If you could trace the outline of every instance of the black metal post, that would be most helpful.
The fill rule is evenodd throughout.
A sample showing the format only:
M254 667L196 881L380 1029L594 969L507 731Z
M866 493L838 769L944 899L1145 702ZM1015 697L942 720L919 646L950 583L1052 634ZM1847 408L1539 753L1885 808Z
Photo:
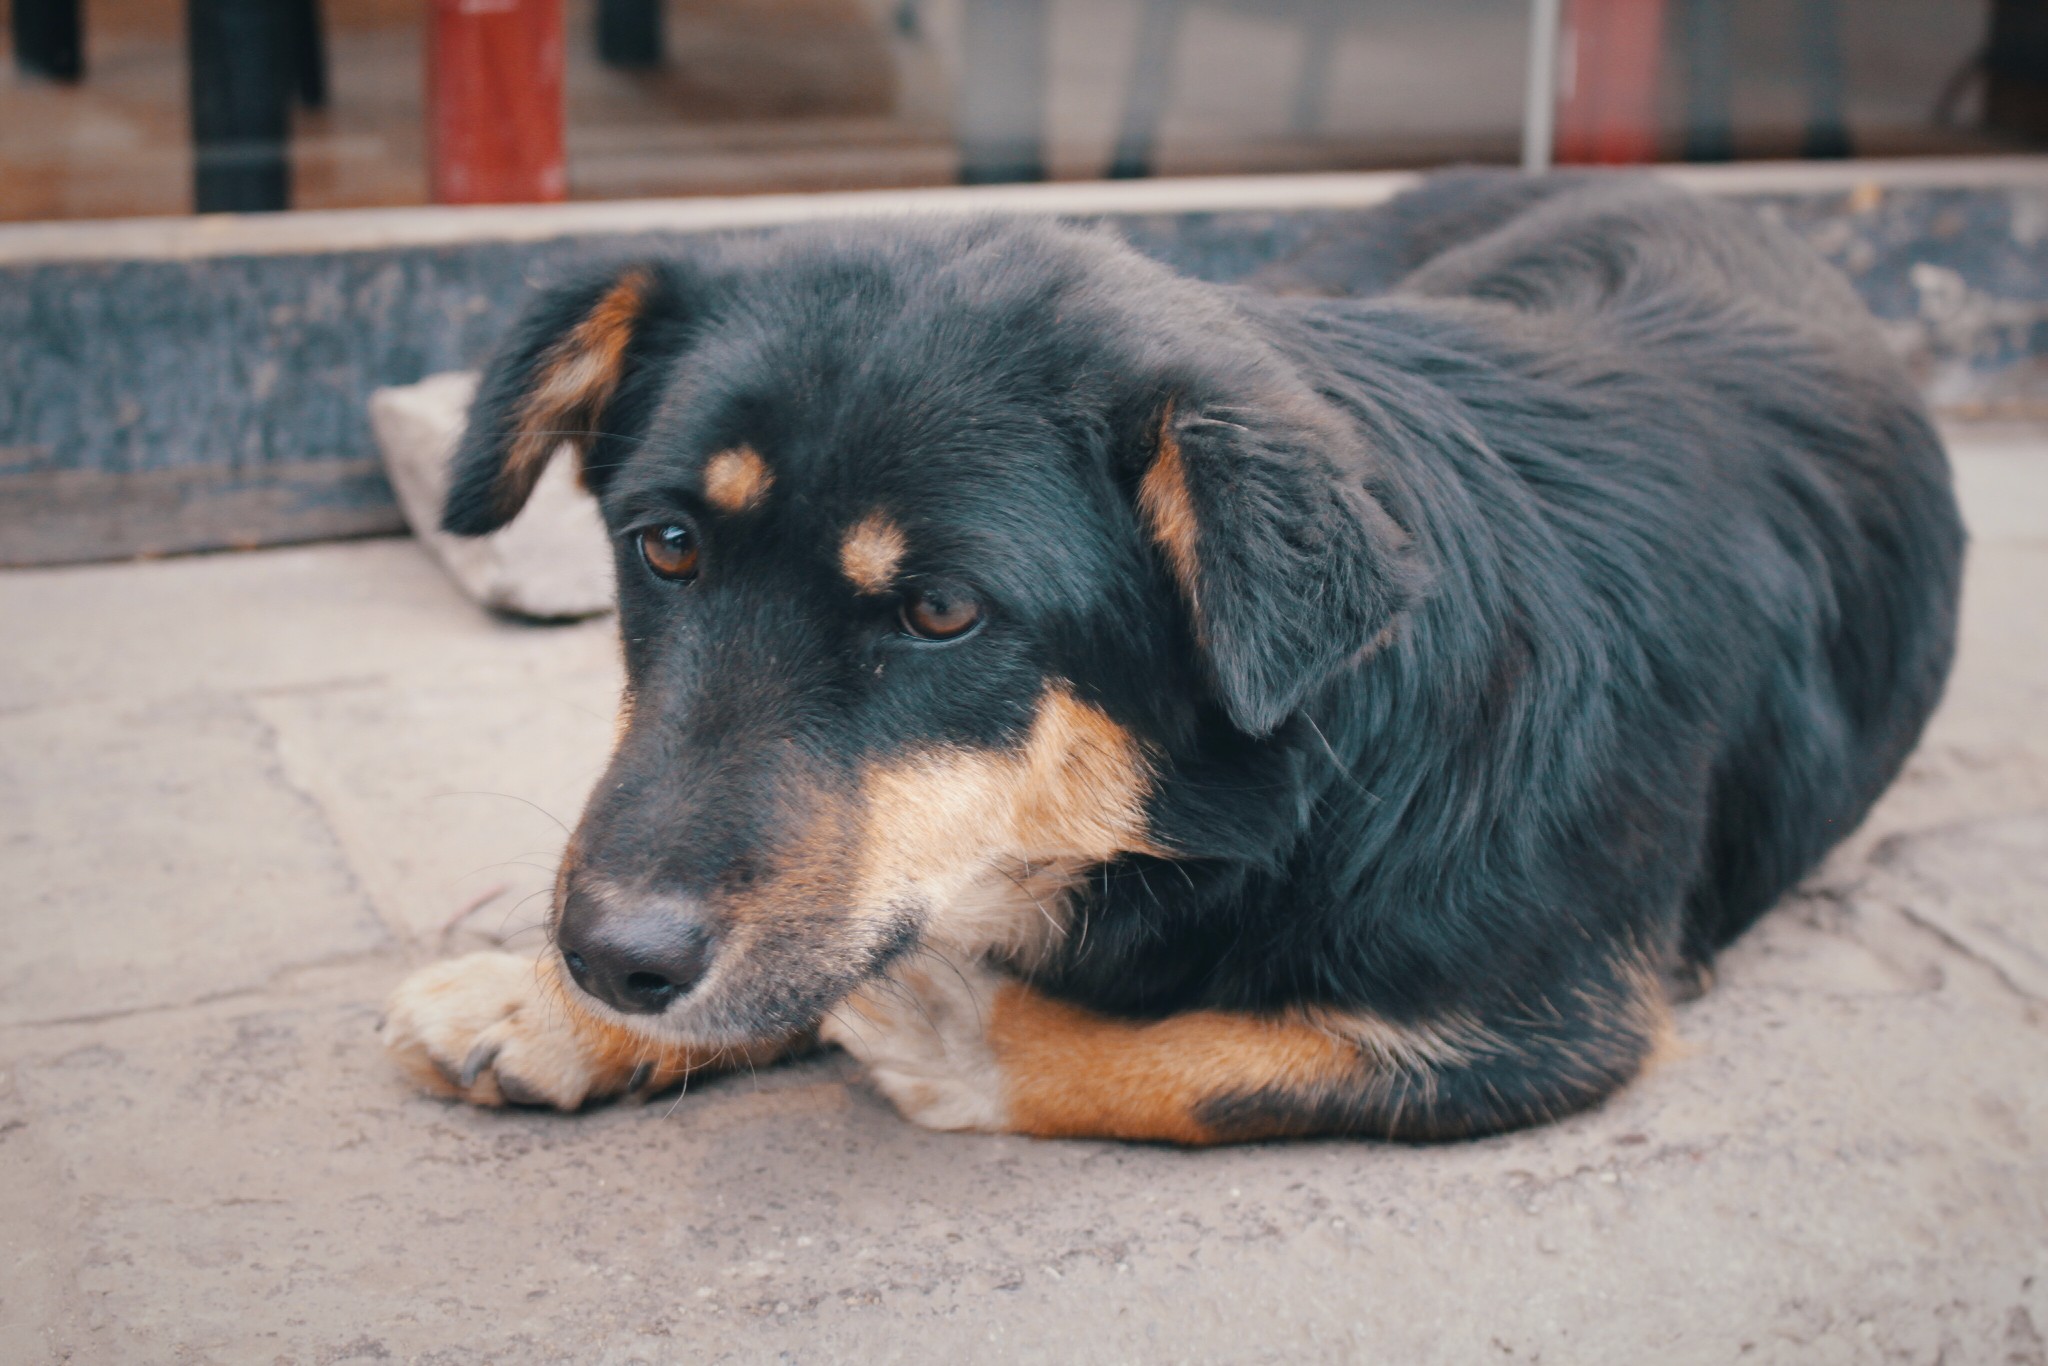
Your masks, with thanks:
M596 17L598 54L606 64L623 69L651 69L660 67L664 60L664 0L599 0Z
M1687 117L1683 155L1690 162L1719 162L1733 159L1731 34L1733 0L1686 0L1683 19L1685 44Z
M1842 47L1840 6L1837 0L1802 0L1799 13L1800 39L1806 73L1809 102L1808 123L1802 151L1805 157L1834 159L1847 158L1853 153L1846 117L1846 82Z
M82 27L80 0L14 0L11 15L11 35L18 69L27 74L67 82L78 82L83 72Z
M300 75L294 60L292 7L269 0L187 0L191 118L195 157L195 207L198 212L243 212L280 210L288 207L290 178L287 143L290 102Z
M1985 76L1984 121L1989 128L2037 142L2048 140L2048 4L2041 0L1994 0L1983 63Z
M298 102L307 109L324 109L329 100L329 78L320 0L287 0L290 49Z

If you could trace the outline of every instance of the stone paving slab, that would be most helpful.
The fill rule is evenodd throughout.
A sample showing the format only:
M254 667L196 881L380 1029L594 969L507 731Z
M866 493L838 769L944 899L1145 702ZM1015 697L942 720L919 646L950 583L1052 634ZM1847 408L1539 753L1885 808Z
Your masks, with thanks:
M1966 511L1977 532L1955 685L1904 779L1822 872L1725 957L1717 989L1679 1014L1683 1051L1597 1112L1536 1132L1428 1149L1331 1142L1210 1151L927 1134L902 1123L837 1054L578 1117L475 1112L411 1094L380 1056L371 1031L382 998L413 961L518 929L517 897L544 884L546 862L607 748L617 666L608 626L515 628L475 613L403 542L0 577L0 1112L0 1362L1374 1361L2048 1363L2048 480L2048 439L2011 434L1959 443ZM540 866L452 934L442 928L522 858Z
M0 660L0 713L60 702L331 686L339 682L405 684L474 674L480 682L601 667L618 653L608 620L539 628L486 615L453 593L436 565L409 540L387 539L256 552L196 556L151 563L0 572L0 625L10 633Z
M295 785L317 802L385 922L413 944L437 949L453 918L500 943L543 921L562 845L609 753L623 671L609 655L595 667L556 674L397 688L368 684L260 696L251 703L276 733L281 765Z
M389 947L392 941L374 915L320 812L281 774L271 732L233 696L193 695L156 704L80 704L0 716L0 837L8 901L0 922L0 1025L53 1018L124 1014L256 987L281 968Z

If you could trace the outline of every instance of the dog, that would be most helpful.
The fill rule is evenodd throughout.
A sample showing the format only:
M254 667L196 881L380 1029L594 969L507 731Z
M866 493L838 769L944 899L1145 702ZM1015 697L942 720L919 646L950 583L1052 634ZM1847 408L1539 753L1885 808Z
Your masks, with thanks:
M474 1102L573 1107L828 1043L843 1047L906 1118L936 1128L1198 1144L1314 1135L1453 1140L1546 1121L1597 1103L1643 1070L1723 948L1854 827L1899 770L1938 698L1952 657L1964 540L1943 448L1912 386L1849 285L1784 229L1647 179L1465 175L1427 182L1385 211L1370 254L1397 278L1366 299L1264 294L1186 280L1099 230L1017 221L874 221L713 243L680 259L620 264L541 294L485 373L455 463L444 526L474 536L505 524L567 441L612 533L627 678L617 747L565 852L543 959L476 953L417 971L390 1002L383 1040L422 1086Z

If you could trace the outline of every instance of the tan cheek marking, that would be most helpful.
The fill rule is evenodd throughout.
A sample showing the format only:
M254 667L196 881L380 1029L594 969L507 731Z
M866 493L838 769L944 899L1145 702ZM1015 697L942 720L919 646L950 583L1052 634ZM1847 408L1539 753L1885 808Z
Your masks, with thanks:
M498 481L497 494L501 509L516 509L528 497L553 451L567 440L583 454L622 375L625 352L644 306L651 275L639 269L626 272L583 319L551 348L515 421L512 443Z
M1125 852L1164 853L1145 837L1145 800L1150 790L1150 772L1135 737L1098 709L1080 701L1062 687L1047 692L1024 750L1023 770L1016 784L1018 853L1026 859L1067 858L1103 861Z
M1170 404L1161 424L1157 456L1140 481L1138 505L1155 542L1160 546L1191 607L1198 607L1198 529L1181 454L1171 428L1172 409Z
M897 895L920 883L946 880L945 895L963 889L985 862L984 849L1006 843L1011 822L1004 760L986 752L950 752L920 756L907 762L877 766L864 775L859 906L878 911Z
M840 564L845 577L862 593L874 594L886 590L893 581L907 548L902 530L880 512L869 515L847 533L840 546Z
M715 507L727 513L745 512L759 506L773 485L773 475L760 455L751 448L743 446L714 455L704 468L703 476L706 499Z
M993 871L1017 865L1073 866L1104 862L1126 852L1164 853L1148 839L1143 806L1150 787L1150 770L1135 738L1098 710L1058 685L1047 690L1025 744L1015 751L940 751L873 768L863 775L864 821L857 906L873 911L911 893L942 908ZM1039 914L1029 898L1018 898L1019 913Z

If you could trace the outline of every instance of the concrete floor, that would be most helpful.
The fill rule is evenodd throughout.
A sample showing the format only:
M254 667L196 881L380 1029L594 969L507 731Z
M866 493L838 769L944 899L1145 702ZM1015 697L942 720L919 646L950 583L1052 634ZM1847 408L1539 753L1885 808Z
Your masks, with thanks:
M1200 1151L927 1134L900 1122L837 1055L580 1117L470 1111L409 1093L371 1038L381 999L412 964L501 938L528 945L554 853L607 746L617 672L607 623L541 630L488 620L456 597L414 545L400 540L0 576L0 1328L0 1362L1156 1361L2041 1363L2048 1360L2048 527L2048 437L1973 431L1957 442L1965 501L1977 532L1960 663L1947 704L1902 783L1826 869L1726 957L1720 987L1679 1016L1686 1051L1599 1111L1538 1132L1433 1149L1337 1142Z

